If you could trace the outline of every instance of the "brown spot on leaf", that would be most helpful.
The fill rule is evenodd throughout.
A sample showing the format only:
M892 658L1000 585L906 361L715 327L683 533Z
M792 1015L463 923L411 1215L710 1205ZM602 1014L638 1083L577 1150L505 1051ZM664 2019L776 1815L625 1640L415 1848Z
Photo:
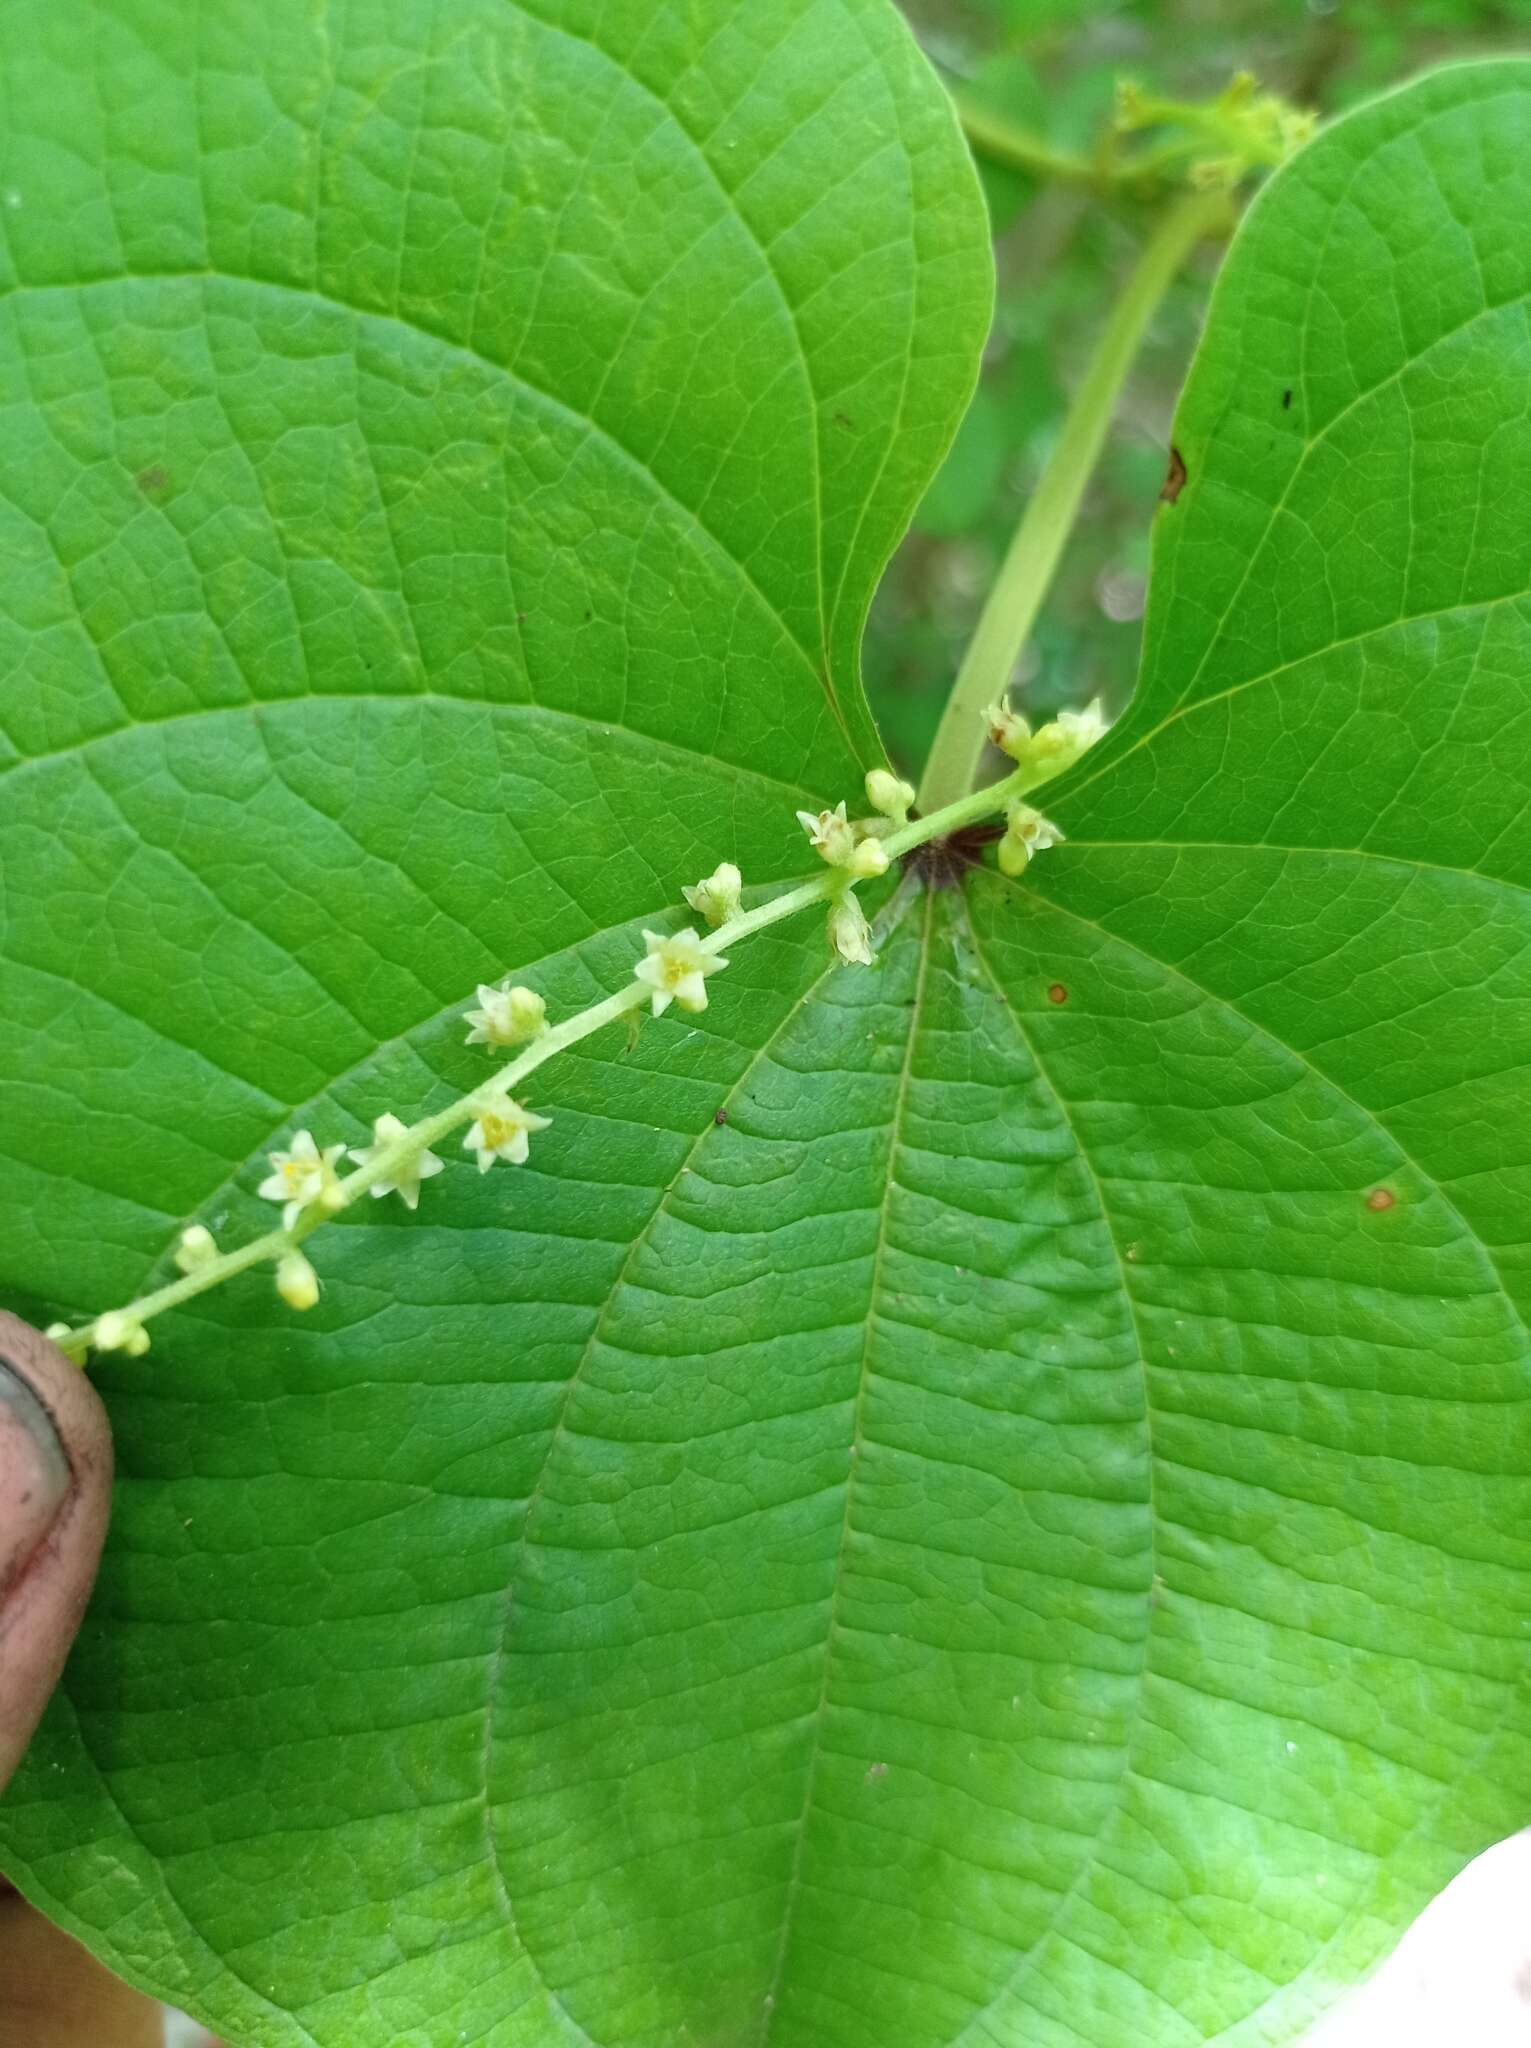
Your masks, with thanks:
M887 1775L889 1767L886 1762L875 1762L868 1767L866 1778L868 1782L874 1782Z
M166 471L160 465L152 465L136 473L135 481L140 491L149 496L154 496L164 492L169 480Z
M715 1111L714 1120L715 1125L721 1126L727 1123L727 1111L725 1107L720 1107Z
M1049 986L1046 993L1049 1001L1054 1004L1062 1004L1067 1002L1069 993L1066 987L1060 983L1054 983Z
M1172 445L1165 480L1159 495L1161 501L1173 505L1177 500L1187 480L1187 469L1180 451Z
M1385 1187L1378 1187L1371 1190L1366 1197L1366 1208L1373 1212L1383 1212L1395 1206L1397 1198L1393 1191Z

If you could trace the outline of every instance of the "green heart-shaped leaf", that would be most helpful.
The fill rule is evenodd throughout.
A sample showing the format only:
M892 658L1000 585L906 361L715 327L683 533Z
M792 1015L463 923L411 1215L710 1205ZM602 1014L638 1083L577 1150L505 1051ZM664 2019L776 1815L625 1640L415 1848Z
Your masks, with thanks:
M1520 1820L1531 1745L1528 1349L1527 725L1531 64L1447 72L1333 129L1258 201L1228 262L1175 433L1189 479L1161 521L1143 682L1129 718L1047 803L1071 836L1026 876L888 895L877 971L842 970L795 924L741 946L703 1018L599 1038L547 1069L531 1165L433 1181L416 1218L372 1204L315 1241L326 1294L298 1320L255 1273L156 1325L153 1355L103 1367L123 1468L102 1588L55 1709L0 1817L6 1866L113 1963L252 2046L1104 2048L1287 2040L1470 1852ZM515 968L563 1015L623 981L649 922L720 857L760 884L805 871L795 805L852 795L876 748L855 673L867 596L966 399L988 304L982 219L948 112L883 0L625 0L603 11L276 0L180 12L143 0L25 0L4 36L14 118L0 141L3 733L5 1276L20 1306L87 1312L135 1293L191 1215L235 1239L261 1225L264 1152L299 1125L359 1143L377 1112L419 1113L483 1074L457 1018L477 980Z

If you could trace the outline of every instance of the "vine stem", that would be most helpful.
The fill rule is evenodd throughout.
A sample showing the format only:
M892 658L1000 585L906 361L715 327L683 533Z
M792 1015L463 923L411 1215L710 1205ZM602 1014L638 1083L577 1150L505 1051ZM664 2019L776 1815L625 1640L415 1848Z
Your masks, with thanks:
M1079 186L1098 191L1128 180L1107 160L1097 160L1063 151L1005 117L990 111L964 94L953 93L960 123L971 148L994 163L1053 182Z
M620 990L543 1032L477 1087L401 1132L365 1163L337 1181L328 1206L313 1204L298 1214L290 1228L275 1228L228 1252L216 1254L176 1280L147 1293L113 1312L137 1327L258 1264L279 1260L327 1221L355 1203L378 1182L392 1180L396 1169L494 1104L495 1100L564 1050L639 1009L654 993L648 984L635 979ZM701 937L701 949L715 955L850 886L844 869L827 868L807 881L788 887ZM1003 781L881 835L881 843L890 860L1002 808L1007 799L1029 783L1019 770ZM83 1364L101 1316L56 1337L61 1350Z
M1206 236L1227 230L1231 201L1224 192L1196 192L1181 199L1166 212L1118 298L1066 416L1059 438L1013 537L961 665L935 737L917 798L922 810L937 811L973 788L986 745L982 711L1001 697L1030 632L1075 519L1127 375L1147 327L1168 286L1192 249Z
M1092 155L1078 154L1062 149L959 91L952 94L963 131L972 151L995 165L1024 172L1044 181L1085 189L1101 197L1143 198L1157 194L1177 165L1198 146L1191 141L1162 145L1130 155L1120 153L1117 136L1108 130Z

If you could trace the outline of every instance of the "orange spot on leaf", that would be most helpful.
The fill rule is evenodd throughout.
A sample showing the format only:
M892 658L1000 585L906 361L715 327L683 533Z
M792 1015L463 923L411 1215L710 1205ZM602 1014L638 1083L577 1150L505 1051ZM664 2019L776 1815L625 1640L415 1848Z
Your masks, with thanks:
M1373 1212L1387 1211L1396 1205L1397 1197L1389 1188L1377 1187L1370 1191L1366 1198L1366 1207Z

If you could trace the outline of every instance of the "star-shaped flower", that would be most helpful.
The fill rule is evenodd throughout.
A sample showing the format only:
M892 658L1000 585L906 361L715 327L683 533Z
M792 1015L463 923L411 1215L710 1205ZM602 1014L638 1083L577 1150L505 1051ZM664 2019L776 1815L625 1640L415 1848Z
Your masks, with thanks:
M283 1228L290 1230L303 1210L316 1202L327 1208L338 1207L338 1182L333 1165L347 1150L342 1143L320 1150L307 1129L296 1132L289 1151L274 1151L269 1155L274 1171L258 1187L259 1197L283 1204Z
M831 866L845 866L855 849L855 832L848 820L846 803L843 799L836 807L815 813L805 810L797 811L796 816L814 850Z
M421 1181L439 1174L445 1163L424 1146L405 1153L396 1160L390 1172L370 1185L370 1193L376 1199L396 1191L410 1210L417 1209ZM408 1127L392 1113L385 1113L373 1120L374 1144L363 1148L350 1148L350 1156L363 1166L367 1166L407 1134Z
M514 1164L525 1163L529 1154L529 1135L548 1127L551 1120L537 1115L506 1094L483 1106L464 1139L464 1149L475 1152L480 1172L487 1173L498 1158Z
M704 977L725 967L728 962L705 949L694 930L688 928L669 936L643 931L648 954L634 966L635 977L652 989L652 1014L660 1016L673 1000L684 1010L698 1013L708 1007Z

